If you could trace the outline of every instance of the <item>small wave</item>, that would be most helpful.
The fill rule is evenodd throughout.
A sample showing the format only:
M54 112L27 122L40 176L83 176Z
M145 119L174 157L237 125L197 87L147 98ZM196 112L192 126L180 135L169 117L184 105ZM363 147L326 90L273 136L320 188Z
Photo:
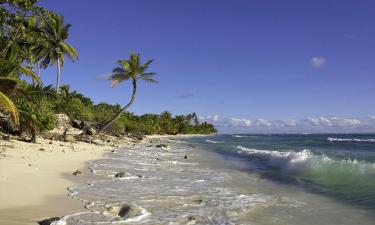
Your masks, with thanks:
M233 137L240 138L246 137L247 136L237 135L233 135Z
M362 142L371 143L375 143L375 139L358 139L354 138L356 139L346 138L335 138L329 137L328 136L327 141L332 142Z
M205 142L210 143L216 143L214 144L218 143L218 142L207 139L206 138Z

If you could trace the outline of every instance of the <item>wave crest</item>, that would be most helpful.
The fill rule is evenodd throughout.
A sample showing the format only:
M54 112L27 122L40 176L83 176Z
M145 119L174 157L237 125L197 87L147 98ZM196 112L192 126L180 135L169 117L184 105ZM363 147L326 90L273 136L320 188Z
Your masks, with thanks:
M353 176L358 175L368 175L375 176L375 164L369 162L347 159L340 160L336 160L324 155L315 155L314 153L307 149L298 152L292 151L277 151L263 150L251 149L241 146L236 147L241 150L237 153L240 153L254 156L261 159L267 160L269 166L279 168L284 172L299 173L316 173L318 172L323 174L325 173L333 175L334 174L338 175L339 174L348 175L352 174Z

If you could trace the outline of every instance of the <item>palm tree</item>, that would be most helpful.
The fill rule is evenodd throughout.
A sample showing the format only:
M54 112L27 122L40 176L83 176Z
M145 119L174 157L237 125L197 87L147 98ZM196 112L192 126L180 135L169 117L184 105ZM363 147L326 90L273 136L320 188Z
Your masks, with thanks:
M11 91L16 85L19 81L21 74L25 75L32 78L37 84L41 84L41 81L37 75L31 70L21 65L21 63L17 62L16 57L18 49L16 46L12 46L10 53L6 58L0 57L0 107L11 115L14 123L17 127L19 124L19 118L18 111L16 107L10 98L5 94L1 91Z
M73 60L78 59L78 54L74 47L67 43L66 42L69 36L69 30L72 24L64 24L64 20L63 16L53 14L49 17L44 25L41 29L45 35L45 44L40 46L39 48L34 50L37 52L37 57L42 59L41 63L44 68L48 67L51 64L57 64L57 71L56 92L60 91L59 90L60 83L61 69L64 65L65 55L66 55Z
M116 86L123 81L132 80L133 90L132 96L130 102L126 105L106 124L100 129L103 131L106 129L122 115L131 105L134 101L136 96L137 82L140 79L152 83L156 83L158 82L152 78L158 73L146 72L153 60L148 60L145 64L141 64L140 59L140 54L136 54L131 52L128 60L119 60L118 63L119 67L114 68L111 75L108 79L112 82L112 86Z

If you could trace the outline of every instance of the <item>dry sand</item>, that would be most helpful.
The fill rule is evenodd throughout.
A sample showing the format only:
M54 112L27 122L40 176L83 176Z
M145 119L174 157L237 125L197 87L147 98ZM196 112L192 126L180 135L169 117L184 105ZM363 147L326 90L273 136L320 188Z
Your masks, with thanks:
M84 166L86 161L99 158L106 152L114 148L113 146L105 145L100 146L92 144L80 142L72 143L48 140L39 138L37 144L27 143L13 139L9 141L0 141L0 225L31 224L36 224L37 220L46 218L52 215L64 215L78 210L82 210L83 206L80 202L69 197L66 188L74 183L81 182L78 177L72 175L73 172L79 169L85 172Z

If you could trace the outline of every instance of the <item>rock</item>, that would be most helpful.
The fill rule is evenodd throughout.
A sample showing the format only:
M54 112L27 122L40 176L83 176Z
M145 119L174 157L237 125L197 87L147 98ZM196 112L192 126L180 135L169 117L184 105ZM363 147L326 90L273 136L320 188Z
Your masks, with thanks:
M89 126L85 126L83 129L83 133L87 135L95 135L96 133L96 131L93 127Z
M70 118L65 114L55 114L54 117L56 121L56 127L62 127L66 128L70 127Z
M197 199L199 200L194 200L193 202L201 204L202 202L203 204L203 200L201 199Z
M6 113L3 113L1 110L0 112L0 129L5 132L13 134L17 134L18 133L18 129L16 125L14 123L12 118L10 114Z
M80 170L75 170L77 171L73 172L73 175L77 176L82 174L82 171Z
M33 165L29 164L27 165L30 167Z
M40 148L39 151L45 151L45 149L44 148Z
M51 142L50 140L49 144L53 144L52 140Z
M159 144L157 145L156 146L156 147L161 148L167 148L169 147L165 144Z
M135 175L139 178L143 178L145 176L141 175Z
M113 176L116 178L122 178L127 176L130 174L123 172L119 172Z
M186 155L185 154L184 159L188 159L188 156Z
M191 221L192 220L196 220L195 217L191 216L190 215L187 219Z
M133 138L131 139L140 140L138 141L143 140L144 136L144 134L142 133L131 133L133 134L129 134L128 137Z
M40 225L49 225L56 221L60 220L60 217L51 217L53 218L46 219L39 221L36 222Z
M2 139L5 141L9 141L10 140L10 136L8 135L2 135Z
M129 205L124 205L120 206L111 206L107 208L107 210L110 214L124 218L129 218L138 216L142 214L142 212L140 208Z
M84 121L80 121L80 120L73 119L71 125L72 123L72 127L79 129L83 129L86 124Z
M76 140L76 138L72 135L66 134L64 138L64 141L67 142L75 142Z

